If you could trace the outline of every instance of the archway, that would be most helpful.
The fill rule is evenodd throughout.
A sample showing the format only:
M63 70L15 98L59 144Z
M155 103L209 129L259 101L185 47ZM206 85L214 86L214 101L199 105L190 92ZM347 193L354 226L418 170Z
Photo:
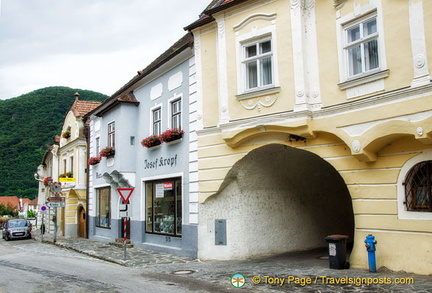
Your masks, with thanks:
M339 174L329 163L313 153L279 144L271 144L252 151L234 165L225 178L218 193L208 198L200 207L200 225L207 225L207 237L200 237L200 253L202 258L236 259L317 248L327 246L324 237L331 234L344 234L350 236L349 242L353 242L354 228L354 219L351 198L345 183ZM227 245L220 246L215 244L215 238L209 235L212 230L208 228L216 219L226 219Z
M77 219L78 229L77 233L78 237L86 237L86 215L85 210L82 205L79 205L77 215Z

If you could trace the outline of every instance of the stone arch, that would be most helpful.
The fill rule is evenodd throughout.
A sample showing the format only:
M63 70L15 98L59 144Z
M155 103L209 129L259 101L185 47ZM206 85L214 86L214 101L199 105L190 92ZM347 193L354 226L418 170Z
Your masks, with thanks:
M354 234L354 220L351 197L345 183L337 171L325 160L310 152L280 144L270 144L253 150L235 164L228 173L218 192L208 198L200 207L200 229L207 229L206 237L200 239L200 258L236 259L317 248L327 246L324 237L330 234L343 234L351 236L348 242L352 242ZM213 223L216 219L226 219L227 246L214 245Z

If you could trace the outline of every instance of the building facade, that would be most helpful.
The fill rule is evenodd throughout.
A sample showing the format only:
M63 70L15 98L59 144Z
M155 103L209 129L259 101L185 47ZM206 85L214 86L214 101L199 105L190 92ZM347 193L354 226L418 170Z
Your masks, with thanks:
M82 117L89 112L98 106L101 102L93 101L85 101L79 100L79 93L75 93L75 100L65 117L60 138L60 143L58 152L59 166L59 172L58 176L59 180L62 184L62 194L65 198L65 208L58 209L58 214L57 218L60 229L60 235L68 237L86 237L87 189L87 175L86 171L87 163L87 144L84 131L85 129Z
M191 170L196 169L196 154L193 150L195 132L191 126L191 88L193 88L195 65L193 55L193 39L191 34L187 34L113 95L88 115L90 131L90 160L94 159L96 163L90 166L89 202L90 238L110 242L124 237L124 218L126 218L127 236L134 246L193 257L197 256L197 196L193 197L191 193ZM125 197L130 196L129 202L125 202L119 194L119 188L126 192ZM181 130L180 136L175 136L177 130ZM162 134L164 140L158 141Z
M197 84L197 116L199 193L198 256L204 259L232 259L309 249L326 246L324 238L330 234L346 234L353 247L349 261L353 267L367 267L367 255L363 240L371 233L377 238L377 266L423 274L432 274L432 201L431 197L432 127L432 86L430 74L432 61L432 1L350 0L319 1L307 0L227 0L212 2L197 21L185 28L194 34Z

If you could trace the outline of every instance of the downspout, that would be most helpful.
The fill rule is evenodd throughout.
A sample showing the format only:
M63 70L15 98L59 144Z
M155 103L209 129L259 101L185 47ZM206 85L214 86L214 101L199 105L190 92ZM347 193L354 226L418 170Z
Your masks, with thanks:
M87 148L86 157L86 182L87 180L86 189L86 206L85 217L86 215L85 228L85 238L89 239L89 181L90 178L89 173L89 166L88 162L90 149L90 141L89 137L90 137L89 131L89 126L87 125L85 120L88 120L84 118L83 120L84 128L84 134L86 142L86 150Z

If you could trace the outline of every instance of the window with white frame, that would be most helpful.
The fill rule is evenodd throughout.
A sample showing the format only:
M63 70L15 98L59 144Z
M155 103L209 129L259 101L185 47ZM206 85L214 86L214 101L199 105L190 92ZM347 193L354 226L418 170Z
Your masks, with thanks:
M96 137L95 142L95 152L98 156L100 152L100 137Z
M152 111L152 119L153 131L153 135L155 135L157 136L161 134L161 109L160 107L153 110Z
M181 124L181 114L182 110L181 105L181 99L176 99L170 103L171 105L171 126L172 128L181 129L182 125Z
M376 14L371 14L344 26L345 38L345 44L344 49L346 58L346 62L348 74L348 78L360 76L379 70L380 66L379 45L378 38L379 36L377 28L377 18Z
M115 145L115 122L112 122L108 124L108 146L113 147L114 149Z
M147 214L146 233L150 233L165 234L173 236L181 236L182 232L182 182L181 178L172 178L168 179L153 181L149 181L145 183L147 210Z
M250 43L244 43L242 46L243 54L243 58L242 62L244 75L245 86L245 90L255 90L268 87L273 85L273 57L272 42L270 37L269 37Z

